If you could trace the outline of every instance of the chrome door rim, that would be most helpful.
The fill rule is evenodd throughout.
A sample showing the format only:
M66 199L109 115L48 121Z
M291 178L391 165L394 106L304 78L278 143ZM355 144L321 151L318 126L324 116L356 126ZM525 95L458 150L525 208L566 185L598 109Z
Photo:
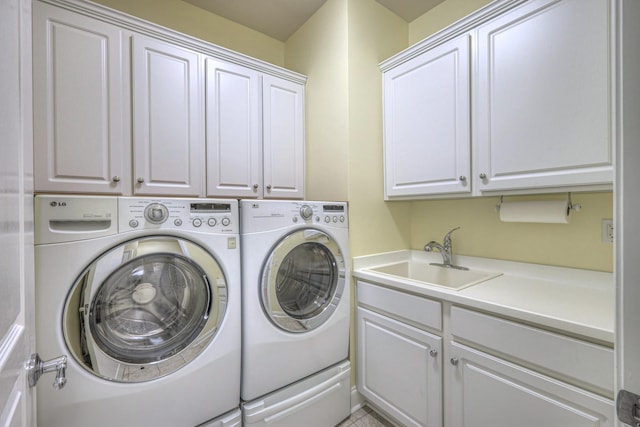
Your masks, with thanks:
M228 289L227 281L221 265L207 249L189 240L173 236L150 236L127 241L110 248L90 263L75 281L66 300L63 316L63 330L67 346L74 358L82 367L98 377L111 381L130 383L154 380L176 371L195 359L210 343L219 330L226 313ZM138 281L134 283L132 269L146 262L152 263L154 268L173 270L172 274L184 274L188 277ZM159 316L149 323L148 313L155 311L143 306L159 303L167 305L166 317L160 321L166 322L168 332L156 327L155 321ZM115 322L109 331L98 331L109 315ZM173 292L178 295L166 302L155 293ZM99 304L97 298L110 298ZM107 286L111 286L116 291L110 291Z
M273 324L279 328L288 332L299 333L310 331L317 328L326 322L333 315L341 300L344 291L345 281L345 261L339 246L331 236L320 230L311 228L307 228L294 231L285 236L273 247L263 265L260 286L260 295L263 311ZM291 270L293 261L291 257L295 257L294 251L301 251L300 247L307 251L314 251L316 260L324 259L330 271L320 272L321 276L332 277L328 292L321 291L318 286L314 286L307 277L315 273L300 269L292 274L298 277L292 279L289 274L283 275L282 270L285 266ZM278 286L293 286L313 288L312 292L318 291L316 296L320 297L327 293L327 298L320 304L315 304L315 308L300 311L291 309L279 296ZM288 276L288 284L283 281L284 275ZM302 275L308 276L303 280Z

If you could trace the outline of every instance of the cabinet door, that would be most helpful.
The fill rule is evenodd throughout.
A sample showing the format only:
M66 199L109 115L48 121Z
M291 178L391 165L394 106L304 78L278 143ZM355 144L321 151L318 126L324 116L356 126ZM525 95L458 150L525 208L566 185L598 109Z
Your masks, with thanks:
M160 194L194 196L204 196L204 125L203 102L203 68L200 55L195 52L158 40L135 34L133 38L132 56L133 66L133 122L134 194Z
M450 417L448 424L461 427L510 427L517 426L528 427L551 426L574 427L600 427L615 426L615 410L613 401L531 371L456 343L452 343L451 348L449 369L450 391L446 398L448 407L447 413Z
M369 401L393 417L404 426L424 426L435 427L442 426L442 399L441 338L416 328L358 306L357 311L357 384L359 392Z
M384 137L385 199L451 193L470 193L470 35L465 35L427 51L384 74Z
M260 196L262 184L261 163L262 146L260 108L260 76L258 72L244 67L208 58L206 58L206 102L207 196L230 196L246 198L254 198Z
M304 86L296 83L270 76L264 75L263 80L263 181L264 188L263 193L264 198L304 198Z
M475 171L481 191L610 184L612 180L612 75L610 66L612 53L610 1L605 0L539 0L530 2L480 27L478 33L477 97L474 106L477 130L474 142L474 155L477 161Z
M39 2L33 2L34 155L35 191L40 192L69 192L122 194L130 190L130 155L128 61L129 52L122 31L113 25Z

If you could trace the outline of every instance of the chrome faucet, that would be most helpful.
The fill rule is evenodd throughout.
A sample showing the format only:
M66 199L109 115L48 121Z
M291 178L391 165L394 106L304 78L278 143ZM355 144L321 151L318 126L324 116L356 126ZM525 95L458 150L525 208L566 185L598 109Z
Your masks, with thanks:
M434 241L431 241L425 245L424 250L427 252L431 252L436 249L442 255L443 261L442 263L430 263L433 265L449 268L453 268L463 270L468 270L468 268L460 266L454 265L452 262L452 245L451 234L455 231L461 227L457 227L449 231L446 235L445 234L443 245L440 244Z

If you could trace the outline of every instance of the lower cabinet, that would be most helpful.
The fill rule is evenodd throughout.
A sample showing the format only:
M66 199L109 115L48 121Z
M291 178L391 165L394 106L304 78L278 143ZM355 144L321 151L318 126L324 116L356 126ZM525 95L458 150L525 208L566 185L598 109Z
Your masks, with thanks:
M356 340L357 389L369 403L402 426L451 427L609 427L615 425L614 381L614 354L612 348L471 309L369 283L357 281Z
M406 426L438 426L442 424L441 360L440 351L442 338L382 315L363 308L358 308L357 313L359 335L358 340L358 387L360 392L373 404L391 415Z
M414 314L420 315L421 305L426 309L435 308L439 316L439 303L360 282L358 286L357 331L357 384L359 392L374 406L386 413L404 426L442 426L442 363L441 348L442 338L420 328L421 322ZM413 304L404 304L406 299L413 299Z
M447 425L465 427L511 427L515 426L598 427L615 426L615 415L612 401L579 388L474 349L452 342L449 365L450 393L447 398L450 416Z

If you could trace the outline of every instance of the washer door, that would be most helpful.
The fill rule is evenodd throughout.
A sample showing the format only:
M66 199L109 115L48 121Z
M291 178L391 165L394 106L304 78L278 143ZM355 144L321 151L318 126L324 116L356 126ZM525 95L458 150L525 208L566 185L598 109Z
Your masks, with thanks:
M338 245L327 233L314 229L302 229L294 232L286 236L275 246L263 267L261 288L263 309L272 322L281 329L291 332L303 332L315 329L328 320L337 308L343 294L345 283L344 258Z
M77 279L66 302L64 317L65 338L73 356L88 370L105 379L123 382L137 382L150 380L172 373L192 360L209 344L223 320L227 302L227 286L223 271L213 256L198 244L168 235L133 240L115 247L98 258Z

